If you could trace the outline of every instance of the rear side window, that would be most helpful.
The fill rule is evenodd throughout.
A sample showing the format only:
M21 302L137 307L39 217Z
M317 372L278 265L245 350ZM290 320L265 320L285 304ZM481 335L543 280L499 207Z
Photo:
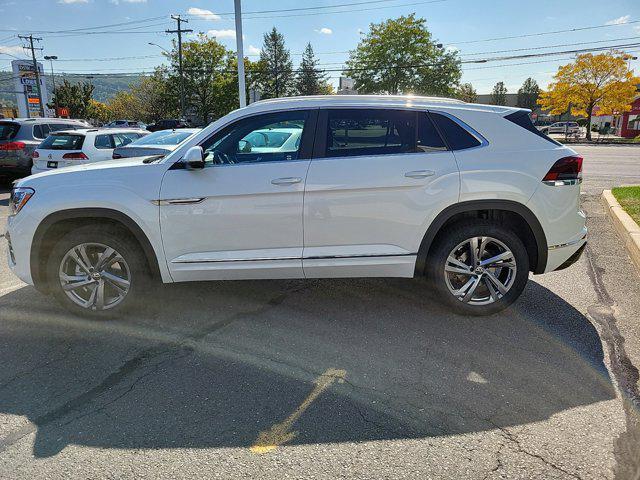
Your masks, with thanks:
M446 146L444 142L435 127L431 119L427 113L418 112L417 146L417 151L429 152L446 150Z
M0 140L10 140L14 138L20 129L20 125L18 123L10 122L0 122Z
M531 120L530 115L527 111L517 111L504 117L507 120L512 122L519 126L544 139L556 145L560 146L561 144L549 137L545 134L536 128Z
M33 126L33 137L39 139L43 139L47 137L49 135L50 131L49 125L45 124L37 124Z
M474 136L456 122L447 116L436 113L430 113L430 116L440 132L446 140L448 145L451 150L461 150L476 147L481 145L481 142Z
M109 149L113 148L113 146L111 140L110 135L97 135L94 141L94 144L95 148L100 149Z
M49 136L42 142L38 148L50 150L81 150L82 148L85 137L81 135L67 134L55 134Z
M417 118L415 112L408 111L388 110L342 109L338 110L328 110L327 139L325 157L332 157L411 153L416 152L416 123Z

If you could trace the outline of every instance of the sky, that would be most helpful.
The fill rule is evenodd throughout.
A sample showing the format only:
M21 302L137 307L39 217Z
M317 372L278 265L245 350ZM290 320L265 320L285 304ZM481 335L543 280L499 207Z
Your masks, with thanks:
M263 34L274 26L283 33L296 65L307 42L311 42L323 66L328 69L339 69L370 24L412 13L425 19L434 39L449 49L457 49L464 61L504 56L619 45L638 44L624 50L640 57L640 0L538 0L534 1L498 0L493 1L463 0L310 0L304 3L297 0L242 0L245 54L256 58L262 43ZM57 55L55 70L73 73L112 73L150 71L163 62L161 47L170 49L173 35L163 32L176 27L168 15L180 14L189 19L188 28L214 36L229 48L235 51L235 36L232 0L0 0L0 69L8 70L13 57L27 58L17 34L33 34L43 39L37 44L44 49L37 55ZM482 63L463 63L463 82L471 82L479 94L489 93L496 82L503 81L509 92L515 93L526 78L533 77L544 89L559 66L569 62L574 54L567 53L551 57L520 59ZM67 31L121 23L125 25L71 32ZM336 84L340 72L330 72L332 83ZM629 64L640 72L640 61L634 60ZM581 30L559 33L549 33L570 29ZM309 9L281 12L272 10ZM109 30L108 35L95 33ZM503 38L528 35L523 38Z

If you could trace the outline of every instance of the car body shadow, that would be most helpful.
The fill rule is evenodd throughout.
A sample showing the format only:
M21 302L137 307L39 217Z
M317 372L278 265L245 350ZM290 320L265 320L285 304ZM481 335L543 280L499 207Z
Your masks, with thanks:
M515 307L487 319L456 316L437 304L420 281L379 279L351 280L245 281L162 286L147 298L140 312L118 320L99 322L71 317L28 286L0 297L0 306L6 313L1 324L0 412L27 417L31 423L0 441L0 451L35 431L34 456L52 456L70 444L110 448L183 448L251 447L263 432L285 431L280 439L292 445L428 437L485 431L545 420L558 412L615 398L615 392L604 364L602 347L597 331L585 316L552 292L532 281Z

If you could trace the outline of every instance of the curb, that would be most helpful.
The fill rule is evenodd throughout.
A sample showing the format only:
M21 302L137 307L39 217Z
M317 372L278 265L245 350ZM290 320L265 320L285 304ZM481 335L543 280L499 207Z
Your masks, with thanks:
M640 227L623 209L615 198L610 190L604 190L601 197L604 206L613 223L615 228L622 240L632 260L640 273Z

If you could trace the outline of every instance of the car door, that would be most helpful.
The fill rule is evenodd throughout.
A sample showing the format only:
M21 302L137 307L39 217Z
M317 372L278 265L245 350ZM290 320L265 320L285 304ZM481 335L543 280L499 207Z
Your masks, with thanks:
M329 109L320 111L313 157L305 185L303 266L306 277L375 276L413 276L418 248L430 222L441 209L457 201L459 192L459 174L453 154L448 150L426 111L364 108L360 109Z
M304 183L309 165L317 112L308 110L296 110L249 116L233 122L214 133L201 143L205 156L205 168L186 171L179 162L168 170L163 180L159 203L163 243L169 269L175 281L247 278L298 278L303 276L302 265L303 233L302 222ZM287 151L277 148L252 152L251 139L255 131L286 129L302 129L302 141Z

